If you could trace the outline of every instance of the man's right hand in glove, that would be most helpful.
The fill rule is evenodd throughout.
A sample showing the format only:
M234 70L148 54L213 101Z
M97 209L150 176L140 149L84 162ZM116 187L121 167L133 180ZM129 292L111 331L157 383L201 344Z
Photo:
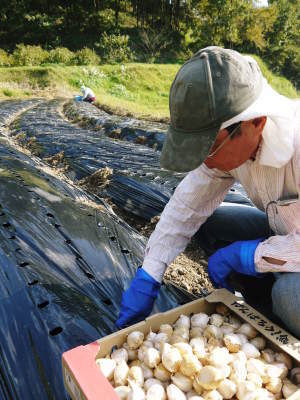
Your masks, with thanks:
M143 320L151 313L155 299L158 295L160 284L146 272L143 268L139 268L134 279L132 281L129 288L123 293L119 317L115 325L120 329Z

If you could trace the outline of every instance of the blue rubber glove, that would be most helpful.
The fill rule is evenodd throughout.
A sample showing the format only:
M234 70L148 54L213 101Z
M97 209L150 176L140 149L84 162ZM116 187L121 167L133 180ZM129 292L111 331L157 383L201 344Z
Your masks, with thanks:
M160 284L143 269L139 268L134 279L132 281L129 288L123 293L119 317L115 325L120 329L137 322L143 320L151 313L155 299L158 295Z
M255 269L254 258L255 251L259 243L265 239L263 237L259 239L244 241L238 241L216 251L208 260L208 273L211 280L215 287L220 288L226 288L231 291L234 291L227 283L227 278L232 271L235 271L242 274L254 276L259 276Z

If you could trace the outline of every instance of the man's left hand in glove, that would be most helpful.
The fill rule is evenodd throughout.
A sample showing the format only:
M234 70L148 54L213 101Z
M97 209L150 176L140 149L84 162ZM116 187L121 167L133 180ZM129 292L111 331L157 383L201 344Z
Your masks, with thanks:
M208 260L208 272L211 280L215 287L220 288L226 288L231 291L234 291L228 284L227 279L230 273L234 271L243 274L253 276L257 276L261 275L255 269L254 257L255 251L260 242L264 240L264 237L259 239L244 241L238 241L216 251Z

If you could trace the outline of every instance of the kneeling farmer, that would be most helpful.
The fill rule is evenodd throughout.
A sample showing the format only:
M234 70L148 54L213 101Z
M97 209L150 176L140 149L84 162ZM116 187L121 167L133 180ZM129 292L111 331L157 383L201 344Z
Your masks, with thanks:
M121 309L117 325L123 327L143 319L150 314L166 268L185 247L196 231L201 247L209 254L208 273L216 288L236 289L230 280L233 273L249 282L255 280L253 296L259 296L259 289L266 278L273 278L269 298L272 302L273 313L280 318L289 330L300 338L300 142L299 103L278 94L268 85L255 61L234 51L215 47L208 47L199 51L181 67L170 89L170 111L171 121L161 156L161 167L175 171L189 172L179 185L164 210L158 223L147 244L143 267L139 268L129 288L123 294ZM255 207L234 205L220 206L227 192L236 181L241 183Z
M83 85L81 87L81 92L83 93L82 100L83 101L91 103L93 103L96 99L94 92L90 88Z

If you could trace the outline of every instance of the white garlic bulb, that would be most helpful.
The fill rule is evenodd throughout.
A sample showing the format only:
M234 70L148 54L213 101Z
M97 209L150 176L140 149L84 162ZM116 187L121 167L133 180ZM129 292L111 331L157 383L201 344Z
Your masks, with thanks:
M151 330L151 329L150 327L150 331L146 337L146 340L151 342L155 341L156 335L156 333Z
M218 367L218 368L220 371L222 375L222 379L228 378L230 376L231 372L231 368L229 364L224 364L219 366Z
M215 325L215 326L219 327L223 324L224 318L222 315L216 314L212 314L210 317L209 322L211 325Z
M201 369L202 365L198 359L193 353L189 353L182 356L182 360L180 366L180 372L185 375L187 376L191 376L198 372Z
M241 343L241 345L245 345L243 344L248 343L248 339L246 335L240 333L236 333L236 334L238 337Z
M160 380L154 378L150 378L146 380L144 384L144 390L147 392L150 387L155 384L160 384L162 387L162 384Z
M188 392L188 391L192 390L192 386L193 382L192 379L186 376L181 373L178 372L171 376L171 378L172 382L180 389L184 392Z
M153 384L155 385L151 385L147 392L146 396L146 400L165 400L166 398L166 394L164 389L162 385L160 384Z
M167 388L167 396L168 400L186 400L186 397L183 391L180 390L176 385L172 384L170 384Z
M274 395L267 391L266 389L262 388L257 388L256 390L252 391L251 390L244 393L243 397L238 397L239 400L275 400L275 399Z
M132 382L142 387L144 383L144 376L142 368L139 366L132 366L134 367L130 367L128 374L128 380L130 379Z
M207 314L203 313L196 313L198 314L194 314L191 318L191 324L192 328L198 327L204 329L207 325L209 321L209 317Z
M231 364L232 371L230 377L230 379L236 383L236 384L241 381L243 381L245 380L247 376L247 372L246 365L242 362L238 360L234 360Z
M203 393L203 396L204 400L222 400L223 398L221 394L216 390L213 390L209 391L205 392L207 393Z
M209 337L207 341L206 349L208 353L212 351L214 348L219 347L223 347L223 343L222 339L218 339L214 337ZM218 329L221 329L219 328L215 327Z
M182 360L182 357L178 349L167 343L163 343L162 359L162 363L167 370L173 373L178 371Z
M198 396L197 392L196 392L193 390L190 391L186 393L187 400L188 400L192 397L194 396Z
M137 359L138 357L138 352L137 350L129 349L129 347L126 341L123 345L123 348L127 351L128 357L128 361L132 361Z
M263 350L265 348L266 344L266 340L262 336L258 336L250 340L250 343L255 346L258 350Z
M198 327L192 327L190 330L190 339L201 337L203 333L204 328Z
M160 363L154 370L154 377L163 382L169 381L171 377L171 373L166 369L162 363Z
M201 396L204 391L204 389L197 380L198 379L194 379L193 382L193 388L195 392L199 395L201 394Z
M173 344L173 347L177 348L182 356L186 354L193 354L193 350L190 344L184 342L181 342Z
M134 350L138 348L143 342L144 338L144 334L142 332L136 331L134 331L130 333L127 338L127 343L129 347L129 348Z
M163 324L160 326L159 333L165 333L168 337L169 339L172 335L173 333L173 327L169 324Z
M260 353L258 349L253 345L250 343L246 343L242 346L242 350L245 354L247 358L256 358L260 357Z
M154 347L154 343L153 342L149 340L145 340L142 344L142 346L150 348L153 348Z
M139 366L142 368L144 377L144 380L148 379L153 378L153 370L143 363Z
M261 377L265 376L266 372L266 364L262 361L258 359L254 358L251 358L247 360L247 369L248 373L254 373L260 376Z
M114 381L116 386L123 386L127 383L127 379L129 371L129 368L125 360L121 360L116 366L114 370Z
M278 378L283 379L287 377L288 371L288 370L285 364L281 363L275 363L271 365L267 365L265 369L266 375L270 378Z
M223 339L226 346L230 353L237 353L240 349L241 351L241 343L240 339L237 334L232 333L228 333L230 334L226 334Z
M287 379L286 378L283 382L282 391L282 393L285 399L289 398L290 396L298 390L298 387L292 383L292 382Z
M163 332L161 332L157 334L155 339L153 343L154 343L154 347L158 350L162 349L161 348L162 343L168 342L170 339L170 338L167 333Z
M284 363L288 369L291 369L293 365L292 359L291 358L288 354L284 353L280 352L282 353L275 353L275 361L278 363Z
M209 338L214 337L212 338L220 339L223 337L223 333L219 326L218 327L214 325L208 325L205 329L203 333L203 336Z
M213 349L208 357L208 362L209 364L217 367L225 364L229 364L233 359L228 350L226 347L215 347L217 348Z
M160 362L160 354L158 350L154 348L147 348L144 353L144 363L150 368L155 368Z
M237 331L237 333L240 333L246 335L248 339L252 339L257 336L257 332L253 326L247 323L243 323L239 328Z
M129 392L131 391L130 387L126 386L117 386L119 387L115 387L114 389L120 399L121 400L127 400Z
M131 389L128 395L128 400L145 400L145 394L143 389L133 381L132 381L129 379L128 381L131 388Z
M247 363L247 358L245 354L241 351L240 351L236 353L232 353L233 361L239 361L245 364Z
M188 343L188 338L185 338L179 335L175 334L173 334L170 339L169 343L173 345L177 343L184 343L182 342Z
M242 324L239 318L233 314L230 314L227 318L227 322L235 327L236 330L239 329L239 328Z
M230 399L236 394L237 388L236 384L232 381L228 379L223 379L225 380L222 380L218 387L218 392L222 395L224 399Z
M189 329L184 326L179 326L181 327L177 327L174 329L172 337L175 336L179 336L183 338L184 339L189 340Z
M280 378L271 378L267 384L265 385L266 389L275 394L278 393L280 393L282 388L282 382Z
M263 350L262 350L261 354L263 359L268 363L272 364L275 360L275 354L272 349L267 348Z
M111 380L113 376L116 365L116 362L117 361L106 358L101 358L96 360L96 364L99 366L102 373L108 380Z
M257 387L262 387L263 383L263 381L262 377L258 374L253 372L249 372L247 375L247 381L253 382Z
M208 390L212 390L217 388L223 379L222 372L221 374L220 370L215 367L211 366L204 366L195 376L195 381L203 388Z
M258 389L254 383L253 382L245 381L239 381L241 382L237 382L237 398L240 400L244 400L244 399L248 393L254 392L258 390Z
M223 323L223 324L220 328L223 334L223 336L229 334L233 333L235 332L235 328L234 326L227 323Z
M177 319L177 320L174 325L175 329L181 327L183 327L187 329L190 329L190 318L187 316L183 314Z
M121 349L117 349L112 352L110 357L116 361L118 364L118 362L123 361L127 362L128 360L128 353L126 349L124 348L119 348Z
M129 366L131 367L136 366L141 366L142 365L142 361L141 361L137 359L138 360L132 360L134 361L130 362Z
M144 362L145 355L146 351L150 348L148 347L143 344L138 348L137 356L138 354L138 359L142 362Z
M207 357L205 346L206 342L204 338L200 337L199 338L195 338L191 339L190 344L194 353L198 358L200 360Z

